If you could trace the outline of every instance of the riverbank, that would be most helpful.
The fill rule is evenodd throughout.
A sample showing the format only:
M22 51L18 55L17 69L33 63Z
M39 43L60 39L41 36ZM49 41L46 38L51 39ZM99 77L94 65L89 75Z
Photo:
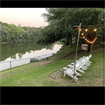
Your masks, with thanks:
M13 43L15 42L1 42L0 44L8 44ZM26 40L18 43L21 43L33 41L35 40Z
M43 65L41 65L38 67L38 63L35 62L25 65L13 68L13 73L12 77L10 74L10 70L0 72L1 77L0 75L1 86L103 86L103 50L102 46L99 46L98 50L97 47L99 45L94 45L93 47L92 58L89 60L92 62L92 66L91 64L86 72L83 74L82 75L77 82L78 83L73 84L72 82L72 78L68 77L70 76L63 77L63 73L62 71L59 75L60 79L56 80L53 79L49 77L50 75L66 66L72 62L74 61L75 57L75 47L70 49L69 46L66 46L62 48L63 49L54 56L57 58L59 58L65 50L66 49L68 49L68 54L60 59L56 59L54 62L50 62L46 61L46 63L43 62ZM84 51L79 48L77 59L81 58L80 57L89 55L91 53L86 53L86 51ZM70 53L71 49L73 51ZM51 57L50 60L52 59ZM41 62L39 63L41 64Z
M25 42L27 43L15 44L10 44L2 45L0 46L1 54L2 55L0 59L0 71L10 68L10 63L12 68L18 66L25 64L27 64L31 62L39 62L43 60L47 60L50 56L55 55L62 47L62 45L59 45L55 43L55 44L49 46L45 46L37 44L35 43L37 42Z

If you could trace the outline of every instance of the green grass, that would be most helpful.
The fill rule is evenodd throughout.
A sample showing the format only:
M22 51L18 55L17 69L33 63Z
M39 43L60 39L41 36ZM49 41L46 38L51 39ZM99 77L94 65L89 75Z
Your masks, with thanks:
M97 50L97 45L94 45L93 51L92 54L93 54L91 59L90 60L92 61L92 65L89 66L87 71L80 77L77 78L79 78L77 82L76 83L72 83L72 78L66 75L67 76L63 77L63 72L62 72L57 76L61 78L57 80L55 80L49 77L50 75L66 66L72 62L74 61L75 57L75 52L72 51L75 51L75 47L70 49L69 46L65 46L62 50L55 55L53 57L58 58L62 57L63 52L66 51L68 53L72 52L71 54L61 59L49 64L39 67L37 62L35 62L21 66L13 68L12 69L13 73L12 77L10 74L10 70L5 70L0 72L0 85L3 86L103 86L103 49L99 44L99 48ZM86 56L90 54L85 51L81 50L79 45L79 49L77 59L83 56ZM52 57L50 59L54 59Z

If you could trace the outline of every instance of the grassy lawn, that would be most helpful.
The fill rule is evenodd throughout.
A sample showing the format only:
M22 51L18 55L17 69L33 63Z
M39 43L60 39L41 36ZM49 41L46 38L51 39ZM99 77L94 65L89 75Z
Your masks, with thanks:
M3 86L103 86L103 75L104 77L103 68L103 50L102 46L98 45L94 45L93 51L92 54L93 54L91 59L89 60L92 61L92 65L89 66L87 71L80 77L78 77L78 81L76 83L72 83L72 78L66 75L67 76L63 77L63 72L62 72L58 75L59 79L55 80L55 79L50 78L50 75L66 66L72 62L74 62L75 58L75 52L72 51L75 51L75 47L70 49L69 46L67 46L63 47L63 49L55 55L53 56L57 59L63 56L64 52L66 51L66 55L65 57L61 59L46 65L38 67L38 63L36 62L35 62L21 66L13 68L12 69L13 73L12 77L10 74L10 70L5 70L0 72L0 85ZM77 59L83 56L86 56L90 54L85 51L81 50L80 45L79 47ZM50 60L54 58L52 57L51 57Z

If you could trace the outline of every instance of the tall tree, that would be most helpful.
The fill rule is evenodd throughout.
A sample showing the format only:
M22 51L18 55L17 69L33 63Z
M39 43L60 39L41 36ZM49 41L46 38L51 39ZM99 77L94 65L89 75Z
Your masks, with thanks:
M47 42L52 42L50 41L51 39L51 34L53 38L54 39L58 40L63 38L67 38L68 41L71 41L67 43L70 43L71 44L70 46L72 47L72 37L75 37L75 35L77 31L73 31L74 24L75 25L79 25L77 24L82 23L82 25L96 25L100 23L103 23L103 9L101 8L48 8L46 9L48 13L45 13L41 15L47 20L45 21L49 22L49 26L47 27L48 29L48 33L46 33L46 37L44 38L46 42L49 38L49 41ZM58 39L55 38L58 37ZM49 28L51 29L49 30L49 29ZM51 28L50 27L51 27L53 28Z

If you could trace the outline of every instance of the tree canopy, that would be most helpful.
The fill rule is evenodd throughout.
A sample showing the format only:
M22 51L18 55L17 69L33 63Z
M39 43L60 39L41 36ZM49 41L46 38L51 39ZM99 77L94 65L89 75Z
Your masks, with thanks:
M47 13L42 14L42 15L49 24L48 26L47 26L43 29L39 39L39 42L46 43L52 43L63 38L66 38L68 41L69 42L71 38L71 42L73 37L77 37L77 31L72 28L76 25L80 25L78 24L81 23L83 25L81 26L88 25L86 26L91 25L104 24L104 12L103 8L48 8L46 9ZM101 36L102 36L102 27L97 27L99 28L99 32L98 35ZM89 32L91 31L90 29Z
M0 42L9 42L18 43L23 42L27 40L35 40L36 41L37 40L37 36L40 34L41 28L31 27L23 27L20 25L17 26L13 24L9 24L1 22L0 23Z

